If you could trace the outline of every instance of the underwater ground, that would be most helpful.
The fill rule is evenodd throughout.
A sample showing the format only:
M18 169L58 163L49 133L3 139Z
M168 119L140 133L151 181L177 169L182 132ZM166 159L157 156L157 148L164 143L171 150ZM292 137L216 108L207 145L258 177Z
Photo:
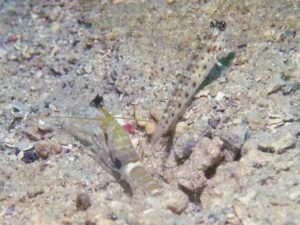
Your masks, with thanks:
M224 0L204 0L182 1L175 0L129 1L122 0L98 1L35 0L13 1L0 0L0 225L34 224L92 225L147 224L231 224L256 225L260 224L297 225L300 219L300 2L293 0L236 1ZM124 184L90 157L86 148L64 129L63 124L69 108L79 104L89 104L97 94L103 97L105 106L126 128L134 146L149 173L167 189L171 187L183 193L186 198L181 200L175 196L166 209L159 204L150 206L143 198L137 198L125 189ZM202 54L197 45L212 20L226 21L228 32L226 49L236 54L231 64L219 69L219 76L210 82L198 92L176 127L173 139L164 136L153 149L150 145L150 137L165 108L181 73L185 72L193 54Z

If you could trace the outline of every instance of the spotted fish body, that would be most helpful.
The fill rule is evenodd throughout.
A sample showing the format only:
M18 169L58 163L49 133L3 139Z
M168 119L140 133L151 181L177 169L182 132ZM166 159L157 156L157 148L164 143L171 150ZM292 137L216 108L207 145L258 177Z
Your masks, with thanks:
M107 168L121 175L121 178L125 180L130 186L133 192L142 191L144 194L154 196L161 193L161 186L157 184L147 171L140 160L138 155L135 150L128 135L123 128L105 108L101 107L100 110L92 107L83 107L78 111L79 107L76 107L75 114L86 117L88 119L69 118L66 126L67 130L93 152L93 157L101 164Z
M154 146L158 142L159 138L165 134L170 130L173 129L178 120L182 115L190 103L191 100L201 85L206 79L209 74L212 70L215 65L218 64L218 56L223 56L226 42L225 34L226 24L225 22L215 21L217 22L211 22L211 31L208 37L205 37L206 47L203 54L199 56L195 59L193 64L189 65L187 69L189 73L186 75L182 74L174 91L166 109L165 115L161 120L157 126L152 137L151 141L151 145Z

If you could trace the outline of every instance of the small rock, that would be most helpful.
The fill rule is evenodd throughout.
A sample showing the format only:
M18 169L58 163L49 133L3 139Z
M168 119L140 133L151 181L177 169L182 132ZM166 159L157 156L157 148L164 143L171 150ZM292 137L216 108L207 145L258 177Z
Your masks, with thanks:
M154 119L156 122L160 121L163 115L163 111L162 113L159 109L155 108L151 108L150 110L150 114Z
M212 139L206 138L208 137L203 137L197 144L190 158L191 158L192 161L194 165L194 169L202 170L206 170L208 168L217 164L222 160L223 156L222 149L224 144L220 138L216 137Z
M284 95L288 95L293 93L300 89L300 84L299 82L295 82L293 83L292 83L288 85L284 88L283 93Z
M168 4L172 4L175 3L175 0L166 0L167 5Z
M84 68L85 73L89 74L93 71L92 64L88 64L84 65L83 70Z
M179 167L176 173L177 180L178 184L179 185L188 191L196 195L199 195L202 191L206 185L207 181L207 179L205 176L204 171L198 170L197 169L193 162L191 160Z
M269 86L267 88L267 94L269 95L277 92L280 91L285 84L285 83L282 79L278 77L274 77L274 78L270 80Z
M167 208L176 214L180 214L187 208L188 202L188 197L182 191L178 190L168 190L165 197L164 197Z
M233 213L228 213L226 216L226 220L227 224L239 224L240 222L239 218Z
M242 147L244 143L249 132L249 131L248 127L244 124L239 124L241 125L234 126L227 129L221 131L220 138L224 143L225 148L224 153L226 162L227 161L231 161L235 160L241 150Z
M4 186L5 184L3 180L0 180L0 193L4 190Z
M141 127L145 127L147 123L148 119L147 119L148 117L146 113L142 108L141 106L137 105L136 105L134 109L134 113L137 125Z
M7 58L8 52L2 48L0 50L0 62L6 62L7 60Z
M215 98L216 101L222 101L224 99L225 95L223 92L218 92Z
M187 123L185 121L181 121L179 122L178 122L176 126L175 133L176 136L180 136L182 135L187 131L188 127Z
M21 55L24 59L28 59L28 60L32 58L35 53L36 53L34 48L27 46L25 46L21 51Z
M17 61L18 58L17 55L11 52L9 52L7 56L7 59L11 61Z
M185 122L180 122L176 127L176 136L174 137L178 137L176 140L174 149L175 155L177 159L182 160L189 157L192 152L194 147L201 137L206 136L211 136L211 132L212 130L210 126L209 127L207 118L203 117L198 122L189 127L187 125ZM179 128L180 134L178 131ZM182 128L179 126L180 124Z
M31 127L30 127L25 130L27 131L25 131L28 138L35 141L41 140L44 136L42 133L37 130L37 128Z
M208 120L208 124L214 129L216 129L219 123L220 123L220 119L218 118L213 118Z
M274 138L258 144L258 149L264 152L281 154L285 152L286 150L295 146L296 142L296 138L289 132L287 132L278 137L274 136Z
M34 143L32 143L27 140L23 141L22 141L15 146L21 151L26 151L30 150L34 148Z
M88 194L84 193L79 193L76 198L76 209L79 211L84 211L88 209L91 205L91 200Z
M117 80L118 76L118 75L117 71L113 69L114 70L109 71L107 75L107 82L112 85L114 85L116 80Z
M279 127L284 125L284 118L282 116L278 115L278 117L273 117L275 116L270 115L267 123L267 127L271 129L275 129Z
M49 132L53 131L53 129L51 125L48 121L40 120L38 122L38 129L42 131Z
M34 92L39 90L39 86L35 84L34 84L30 86L30 91Z
M177 159L178 159L182 160L189 157L193 150L197 142L196 139L191 138L189 139L185 139L185 137L180 137L176 142L176 144L174 150Z
M29 108L28 106L23 104L23 103L18 101L14 101L11 105L11 107L14 113L19 113L23 115L22 118L26 116L25 115L29 113Z
M43 159L47 159L49 156L61 153L62 149L61 144L57 142L49 141L41 141L37 143L36 148L35 148L38 155Z
M246 119L248 123L250 129L253 130L261 130L264 126L265 128L266 123L265 112L254 109L250 111L246 114Z
M88 219L87 219L84 224L85 225L96 225L97 223L92 221ZM104 224L102 222L101 220L101 224Z
M152 135L154 132L156 127L156 123L151 121L149 122L147 122L145 126L145 130L147 134L148 135Z
M106 39L110 41L112 41L118 39L120 36L121 35L119 30L115 29L114 28L111 32L106 34Z
M58 33L61 29L61 25L59 23L55 22L53 24L52 22L51 28L51 32L54 34Z
M267 94L269 95L278 91L280 91L283 86L282 84L273 84L269 86L267 90Z
M55 64L53 64L50 68L51 73L56 77L58 77L64 74L64 70L63 70L62 66Z
M8 206L5 210L1 212L1 217L3 215L7 216L11 216L15 213L16 209L15 204L12 204Z
M115 4L120 4L124 2L124 0L113 0L112 3Z
M246 205L249 205L257 195L256 191L252 190L249 190L246 194L246 195L239 197L238 197L235 199Z

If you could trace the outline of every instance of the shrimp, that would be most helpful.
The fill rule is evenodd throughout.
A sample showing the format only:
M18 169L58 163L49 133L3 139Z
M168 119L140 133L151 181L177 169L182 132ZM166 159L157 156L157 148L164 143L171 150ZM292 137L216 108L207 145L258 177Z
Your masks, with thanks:
M73 111L73 115L82 115L87 119L75 120L71 116L67 118L66 129L86 147L90 149L93 154L93 157L102 165L107 169L118 173L130 186L133 193L138 192L140 189L145 195L155 196L161 193L161 187L147 171L142 163L131 142L130 138L123 128L107 110L103 106L98 109L90 106L82 107L76 107Z

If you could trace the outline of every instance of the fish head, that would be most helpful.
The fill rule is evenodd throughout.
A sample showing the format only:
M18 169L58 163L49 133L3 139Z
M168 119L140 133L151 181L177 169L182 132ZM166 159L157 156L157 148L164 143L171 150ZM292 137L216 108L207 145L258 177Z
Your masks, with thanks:
M223 55L226 49L227 38L227 34L226 34L228 30L227 25L225 21L219 21L218 20L210 22L210 31L209 33L207 46L208 46L207 52L212 52Z

